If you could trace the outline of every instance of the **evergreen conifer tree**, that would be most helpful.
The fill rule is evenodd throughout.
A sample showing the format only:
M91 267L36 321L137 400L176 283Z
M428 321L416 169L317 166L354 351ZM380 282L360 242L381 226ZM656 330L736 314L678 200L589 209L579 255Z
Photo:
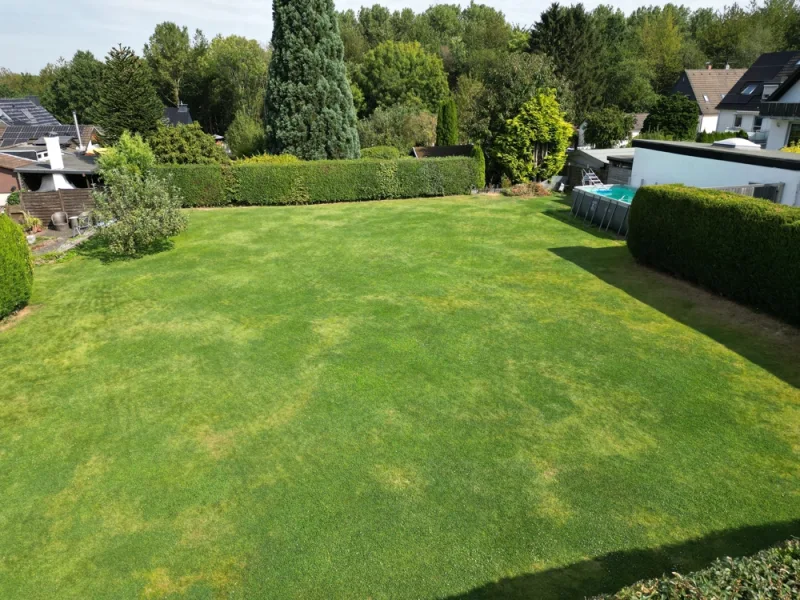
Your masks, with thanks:
M121 46L112 48L106 60L97 111L97 122L102 129L103 140L112 144L118 140L123 131L128 131L146 136L156 130L163 117L164 108L152 83L150 71L144 61L137 56L131 48Z
M454 99L451 97L442 101L439 107L436 134L436 146L449 146L458 144L458 127L457 108Z
M344 49L332 0L274 0L273 13L272 57L268 77L265 104L265 126L268 151L273 154L290 153L306 160L325 159L359 158L360 150L353 99L344 64Z

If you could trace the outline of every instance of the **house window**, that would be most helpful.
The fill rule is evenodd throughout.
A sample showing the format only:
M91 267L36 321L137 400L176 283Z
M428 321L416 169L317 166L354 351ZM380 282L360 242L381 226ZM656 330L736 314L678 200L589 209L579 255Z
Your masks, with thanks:
M786 145L788 146L794 144L800 143L800 123L792 123L789 130L788 139Z
M761 130L763 119L761 116L757 116L754 118L753 131L757 132Z
M706 96L704 93L703 97L705 102L709 102L709 98L707 94Z
M734 127L739 128L741 128L742 124L742 115L735 115L734 120Z
M721 93L720 95L721 99L724 99L726 95L725 93Z
M757 88L757 84L748 84L741 92L742 95L750 95L754 94Z

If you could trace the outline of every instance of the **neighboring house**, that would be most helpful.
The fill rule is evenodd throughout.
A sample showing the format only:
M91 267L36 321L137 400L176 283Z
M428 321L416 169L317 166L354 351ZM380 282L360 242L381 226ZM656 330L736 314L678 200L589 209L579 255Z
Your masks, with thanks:
M634 113L635 120L634 122L634 126L631 133L631 138L637 138L642 131L645 121L649 114L650 113Z
M8 195L15 190L19 188L19 183L14 171L17 167L29 166L35 162L33 161L8 154L0 153L0 206L5 205Z
M10 125L0 132L0 151L5 152L7 148L24 144L32 143L45 137L56 136L69 139L77 147L79 139L84 148L97 141L97 129L91 125L82 125L76 130L75 125Z
M741 77L726 96L724 100L717 105L719 112L717 131L722 132L726 131L743 130L749 133L751 141L764 144L768 139L771 121L761 114L761 105L784 82L795 72L800 64L800 51L786 51L762 54Z
M766 122L770 123L766 145L767 150L778 150L791 144L800 145L800 65L799 63L792 73L774 90L770 90L770 94L760 105L759 116Z
M40 105L38 97L30 96L25 98L0 98L0 124L9 125L50 126L61 126L56 118Z
M188 105L182 103L175 107L165 107L164 112L164 120L166 124L170 126L185 125L189 125L193 123L193 120L190 113Z
M673 87L671 92L682 94L698 104L699 110L697 133L717 131L719 113L717 106L720 101L724 100L731 89L745 73L747 69L731 69L727 67L723 69L714 69L709 66L705 69L685 69Z
M566 177L563 183L572 187L582 185L582 175L584 170L590 169L605 183L627 184L630 180L630 172L634 154L634 148L592 149L579 148L571 152L568 157L564 173Z
M749 189L753 195L767 198L786 205L800 205L800 154L763 150L760 146L741 139L730 139L708 144L688 142L673 142L636 139L633 143L636 152L632 170L631 185L636 186L674 183L703 188L738 188L736 193L749 193L744 190Z

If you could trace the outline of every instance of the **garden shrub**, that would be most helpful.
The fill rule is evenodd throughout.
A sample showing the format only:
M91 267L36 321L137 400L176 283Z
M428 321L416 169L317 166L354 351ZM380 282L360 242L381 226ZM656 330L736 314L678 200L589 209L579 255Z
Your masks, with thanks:
M94 193L95 204L94 213L95 219L107 225L100 228L97 235L107 243L110 252L117 255L136 256L167 241L171 237L183 231L187 225L187 217L180 210L182 199L177 189L150 171L143 176L118 172L112 184Z
M30 298L33 281L33 273L31 253L22 229L7 216L0 214L0 319L25 306Z
M127 173L140 176L149 171L154 167L156 159L152 150L139 134L134 134L124 131L114 146L105 150L97 160L99 174L106 185L112 185L115 174L120 173Z
M6 201L7 205L12 205L12 206L20 204L20 194L19 190L15 190L9 194Z
M203 207L218 206L230 204L235 195L235 190L229 190L231 183L224 175L230 172L230 166L210 164L206 165L158 165L155 170L159 177L169 182L179 189L184 200L183 207Z
M595 600L675 600L748 599L771 598L777 600L788 600L800 597L800 541L793 540L747 557L718 559L708 568L685 575L674 573L668 577L639 582L614 594L598 596Z
M769 312L790 322L800 325L800 209L721 191L672 185L643 187L639 189L631 205L628 246L633 256L639 261L708 288L729 298Z
M474 184L476 189L482 189L486 187L486 165L485 156L482 147L477 143L472 146L471 155L475 162L474 166L475 172L475 179Z
M147 140L155 156L157 162L163 164L210 164L230 161L223 147L217 144L213 136L204 132L198 122L188 125L180 124L176 126L161 125Z
M712 143L714 142L732 138L736 138L749 139L747 131L741 130L726 132L701 132L697 134L696 141L700 143Z
M507 188L503 188L501 191L502 195L513 197L539 197L550 196L551 194L550 190L543 184L539 182L528 182L530 183L517 184Z
M289 154L272 155L268 154L260 154L238 161L237 164L288 164L300 162L299 158L293 155Z
M380 159L391 160L400 158L400 152L397 148L390 146L378 146L370 148L361 148L361 159Z

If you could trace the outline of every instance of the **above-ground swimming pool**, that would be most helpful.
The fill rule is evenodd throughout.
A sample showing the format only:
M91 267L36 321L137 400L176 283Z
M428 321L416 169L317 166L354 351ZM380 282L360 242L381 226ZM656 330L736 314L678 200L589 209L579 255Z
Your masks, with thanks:
M572 204L571 211L572 215L582 219L584 223L589 222L597 225L607 231L610 229L620 235L627 235L627 219L630 205L636 192L636 188L624 185L603 185L601 186L578 186L572 189Z

